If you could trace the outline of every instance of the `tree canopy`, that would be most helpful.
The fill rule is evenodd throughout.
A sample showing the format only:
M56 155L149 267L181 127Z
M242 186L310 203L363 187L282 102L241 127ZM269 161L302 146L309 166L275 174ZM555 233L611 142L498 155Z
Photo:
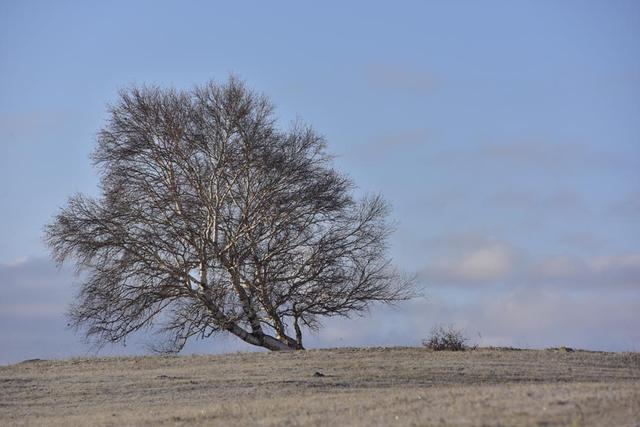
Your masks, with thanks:
M72 262L83 275L79 293L69 312L72 324L100 342L117 342L141 328L152 327L169 336L169 349L179 350L190 337L207 337L216 332L228 332L251 344L272 350L303 349L303 330L319 328L323 316L345 316L364 311L374 302L390 303L410 297L412 283L394 268L387 254L387 242L392 229L387 221L388 205L379 195L355 199L352 180L333 169L324 139L310 127L297 123L284 131L277 126L270 100L246 88L243 82L231 77L224 85L212 82L188 91L137 86L120 92L119 100L109 108L108 120L98 135L93 160L100 174L101 194L95 198L80 194L73 196L46 227L46 240L56 262Z

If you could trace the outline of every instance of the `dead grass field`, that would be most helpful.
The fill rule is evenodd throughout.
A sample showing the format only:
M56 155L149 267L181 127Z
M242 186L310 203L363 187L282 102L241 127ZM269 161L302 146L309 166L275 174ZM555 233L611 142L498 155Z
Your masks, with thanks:
M146 357L74 359L61 361L30 361L0 368L0 425L223 425L255 425L259 426L294 425L570 425L640 426L640 353L607 353L578 351L481 349L465 352L430 352L422 348L343 348L289 353L243 353L215 356Z

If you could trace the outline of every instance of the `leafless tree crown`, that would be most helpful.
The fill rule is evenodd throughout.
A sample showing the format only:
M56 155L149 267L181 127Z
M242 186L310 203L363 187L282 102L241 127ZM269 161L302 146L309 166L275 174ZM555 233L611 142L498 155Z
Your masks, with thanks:
M190 337L206 337L215 332L228 332L251 344L272 350L303 349L302 331L317 328L322 316L344 316L367 309L372 302L391 302L408 298L411 281L401 278L386 255L386 242L391 230L386 221L388 206L380 196L354 200L351 180L333 169L322 138L309 127L297 124L285 132L277 128L270 100L247 89L242 82L232 77L226 84L210 83L186 92L153 87L133 88L121 92L118 102L109 109L109 120L100 132L93 158L101 174L101 197L73 196L46 228L46 240L57 262L72 261L84 275L78 296L69 313L73 324L101 342L119 342L131 333L152 324L171 337L171 349L179 350Z

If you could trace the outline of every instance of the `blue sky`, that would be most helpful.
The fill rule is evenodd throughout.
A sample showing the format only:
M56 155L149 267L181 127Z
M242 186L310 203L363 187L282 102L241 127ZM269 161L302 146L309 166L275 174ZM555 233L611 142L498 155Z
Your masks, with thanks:
M43 226L76 191L97 195L97 176L88 158L106 115L106 104L115 99L119 87L149 83L186 89L214 78L221 82L232 72L273 99L283 127L299 116L326 136L338 168L352 176L362 193L381 192L395 207L391 218L399 224L391 251L398 265L418 275L423 297L394 308L375 308L364 318L328 321L324 330L307 340L311 346L362 345L417 345L436 322L464 327L480 344L537 347L564 345L606 350L640 350L640 104L640 3L633 1L522 1L320 2L124 2L1 2L0 7L0 287L0 364L32 357L63 357L86 354L88 349L65 327L64 309L72 299L74 278L69 268L55 269L41 241ZM231 339L220 338L190 346L186 351L215 352L246 348ZM135 339L131 346L103 349L103 354L143 352Z

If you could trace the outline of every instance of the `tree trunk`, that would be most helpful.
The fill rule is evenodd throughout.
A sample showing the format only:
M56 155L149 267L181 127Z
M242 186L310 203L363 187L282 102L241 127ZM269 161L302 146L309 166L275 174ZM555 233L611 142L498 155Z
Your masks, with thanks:
M266 348L272 351L293 351L297 349L288 345L268 335L263 335L263 343L262 347Z
M296 350L296 347L288 345L267 334L256 335L248 332L244 329L235 323L228 324L227 330L249 344L265 348L272 351L291 351Z
M302 333L298 320L299 318L296 314L294 317L294 327L296 334L296 349L300 350L304 350L303 344L302 341Z
M224 315L208 298L204 297L203 300L205 304L219 322L221 326L229 332L246 342L253 345L265 348L272 351L290 351L302 349L293 339L286 337L287 344L269 335L265 334L261 328L254 328L254 332L250 333L236 323L228 320Z

